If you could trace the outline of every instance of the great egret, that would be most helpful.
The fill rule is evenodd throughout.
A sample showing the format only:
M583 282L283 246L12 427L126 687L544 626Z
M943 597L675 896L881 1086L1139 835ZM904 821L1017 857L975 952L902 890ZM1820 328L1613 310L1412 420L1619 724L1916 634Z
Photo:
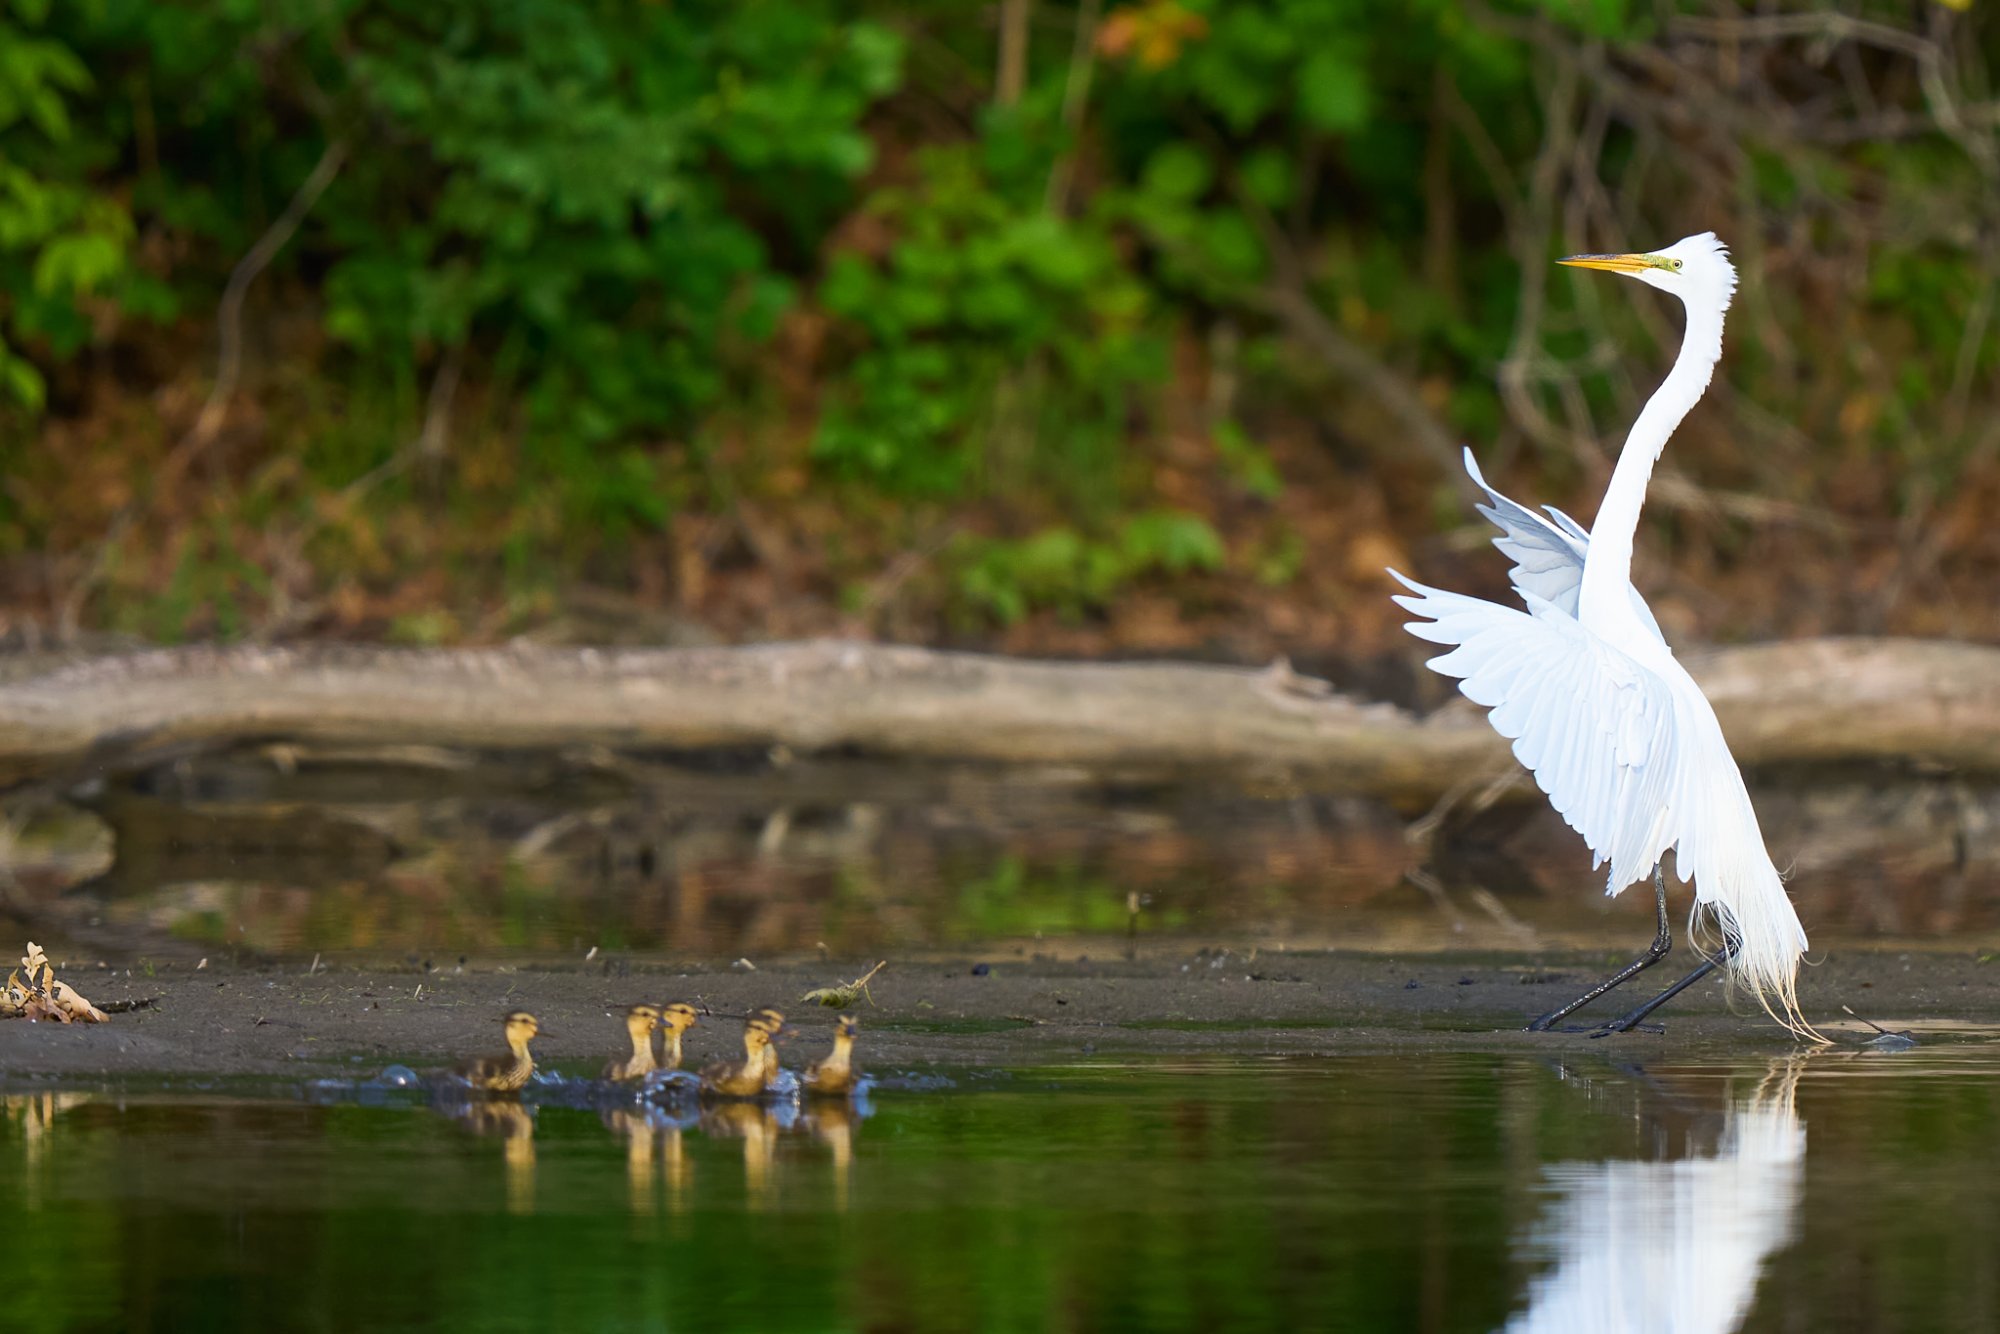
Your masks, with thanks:
M1493 503L1479 509L1503 531L1494 544L1516 562L1510 577L1527 611L1422 586L1390 570L1411 592L1394 600L1422 619L1406 627L1421 639L1454 647L1427 663L1482 707L1560 813L1588 842L1597 864L1611 863L1605 893L1615 895L1651 870L1657 902L1657 935L1646 953L1599 985L1529 1026L1546 1028L1661 960L1672 948L1661 859L1672 848L1678 877L1696 884L1689 929L1698 939L1704 916L1720 931L1721 945L1692 974L1599 1032L1623 1031L1720 965L1780 1023L1799 1037L1820 1040L1797 1009L1796 973L1807 939L1764 843L1748 793L1709 703L1671 651L1629 577L1634 537L1647 481L1671 433L1703 394L1721 353L1724 318L1738 280L1722 243L1706 232L1654 253L1572 256L1562 264L1626 274L1682 300L1687 326L1678 359L1628 435L1591 530L1550 507L1547 520L1487 486L1468 450L1465 466Z

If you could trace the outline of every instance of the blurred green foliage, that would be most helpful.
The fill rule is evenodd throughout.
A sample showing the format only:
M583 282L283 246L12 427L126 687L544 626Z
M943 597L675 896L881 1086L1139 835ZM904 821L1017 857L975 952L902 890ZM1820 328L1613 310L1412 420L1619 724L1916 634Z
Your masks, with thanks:
M1495 369L1524 357L1585 358L1603 297L1522 283L1565 224L1537 196L1564 77L1659 40L1671 13L1625 0L1510 0L1473 12L1445 0L1134 0L1097 7L1037 0L1019 94L995 86L995 6L956 0L915 7L870 0L0 0L0 469L0 554L58 550L101 537L118 507L155 505L150 470L185 424L166 411L129 451L124 483L77 498L43 452L47 414L87 415L94 375L140 387L213 373L211 318L226 280L335 143L347 159L259 281L250 337L290 369L265 374L262 433L204 474L225 489L175 532L166 566L98 561L151 603L103 619L158 635L230 632L352 579L387 587L415 564L497 562L523 606L553 569L607 576L637 539L759 493L789 447L850 515L876 515L891 550L907 506L979 506L972 531L942 545L943 595L958 624L1094 615L1135 582L1193 572L1281 586L1305 559L1289 530L1225 541L1215 509L1277 503L1286 481L1260 436L1269 417L1225 404L1195 427L1226 497L1200 507L1155 481L1186 349L1226 326L1259 398L1309 421L1347 408L1285 351L1298 332L1272 316L1271 285L1292 282L1334 328L1433 394L1444 428L1484 439L1514 428L1558 484L1575 473L1575 450L1495 390ZM1800 139L1773 121L1744 123L1722 203L1792 229L1867 232L1867 326L1896 356L1862 406L1801 383L1798 348L1762 337L1742 353L1769 410L1809 434L1859 422L1885 446L1923 435L1940 489L1975 451L1967 403L1998 361L1982 250L1950 227L1951 201L1990 195L1974 150L1942 133ZM1591 141L1588 161L1651 240L1679 234L1695 165L1677 167L1628 91ZM1529 399L1619 422L1632 389L1599 362L1570 385L1530 384ZM409 443L462 381L452 429L503 443L408 467ZM1913 115L1929 104L1871 48L1855 48L1858 75ZM1755 291L1756 317L1809 345L1816 311ZM884 550L848 543L830 580L867 578ZM434 639L459 621L399 603L407 636ZM1533 289L1534 347L1517 346Z
M1136 515L1121 521L1106 539L1092 539L1070 527L1051 527L1022 540L985 540L966 543L959 554L960 592L968 610L986 613L1005 624L1017 621L1036 609L1053 609L1071 621L1102 607L1132 582L1154 573L1174 575L1219 570L1227 558L1221 539L1206 522L1188 513L1165 510Z

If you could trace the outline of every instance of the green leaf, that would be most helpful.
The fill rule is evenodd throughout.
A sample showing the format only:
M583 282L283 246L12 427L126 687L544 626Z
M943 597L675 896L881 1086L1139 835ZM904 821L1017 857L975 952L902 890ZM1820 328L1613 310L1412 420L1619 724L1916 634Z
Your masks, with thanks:
M1183 511L1161 510L1134 518L1126 524L1121 535L1121 544L1133 569L1157 569L1172 573L1181 573L1193 570L1211 571L1221 568L1226 558L1226 550L1221 538L1207 522L1198 516Z
M1289 156L1278 149L1265 147L1255 150L1242 163L1238 173L1244 188L1252 198L1269 209L1279 209L1289 203L1293 193L1293 165Z
M1334 48L1322 48L1307 59L1300 68L1297 89L1300 109L1307 119L1320 128L1332 132L1348 132L1361 128L1369 118L1370 102L1366 74L1358 60L1350 53Z
M1185 142L1172 141L1157 149L1147 161L1142 178L1145 189L1152 194L1176 203L1191 202L1208 192L1213 180L1213 172L1207 157L1197 148Z
M111 237L99 234L83 233L55 237L44 247L34 262L31 281L35 291L43 295L88 293L106 284L124 268L125 248Z
M46 385L43 376L32 364L0 346L0 388L32 413L39 413L45 405Z

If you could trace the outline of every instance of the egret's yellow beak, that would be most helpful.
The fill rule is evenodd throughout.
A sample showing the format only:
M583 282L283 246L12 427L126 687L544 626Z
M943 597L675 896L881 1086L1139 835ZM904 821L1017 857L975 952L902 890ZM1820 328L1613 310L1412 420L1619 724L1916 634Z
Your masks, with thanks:
M1663 267L1663 262L1657 256L1633 253L1623 254L1582 254L1559 259L1557 263L1569 266L1603 270L1629 274L1636 274L1651 268Z

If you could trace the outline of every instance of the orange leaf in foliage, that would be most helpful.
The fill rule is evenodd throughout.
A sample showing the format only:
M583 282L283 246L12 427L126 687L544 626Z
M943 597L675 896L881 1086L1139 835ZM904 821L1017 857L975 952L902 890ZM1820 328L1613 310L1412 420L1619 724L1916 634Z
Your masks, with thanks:
M1148 0L1141 4L1118 9L1107 17L1099 29L1096 40L1099 51L1108 58L1117 59L1131 56L1145 69L1161 69L1175 62L1183 46L1207 35L1208 26L1206 18L1185 8L1174 0Z

